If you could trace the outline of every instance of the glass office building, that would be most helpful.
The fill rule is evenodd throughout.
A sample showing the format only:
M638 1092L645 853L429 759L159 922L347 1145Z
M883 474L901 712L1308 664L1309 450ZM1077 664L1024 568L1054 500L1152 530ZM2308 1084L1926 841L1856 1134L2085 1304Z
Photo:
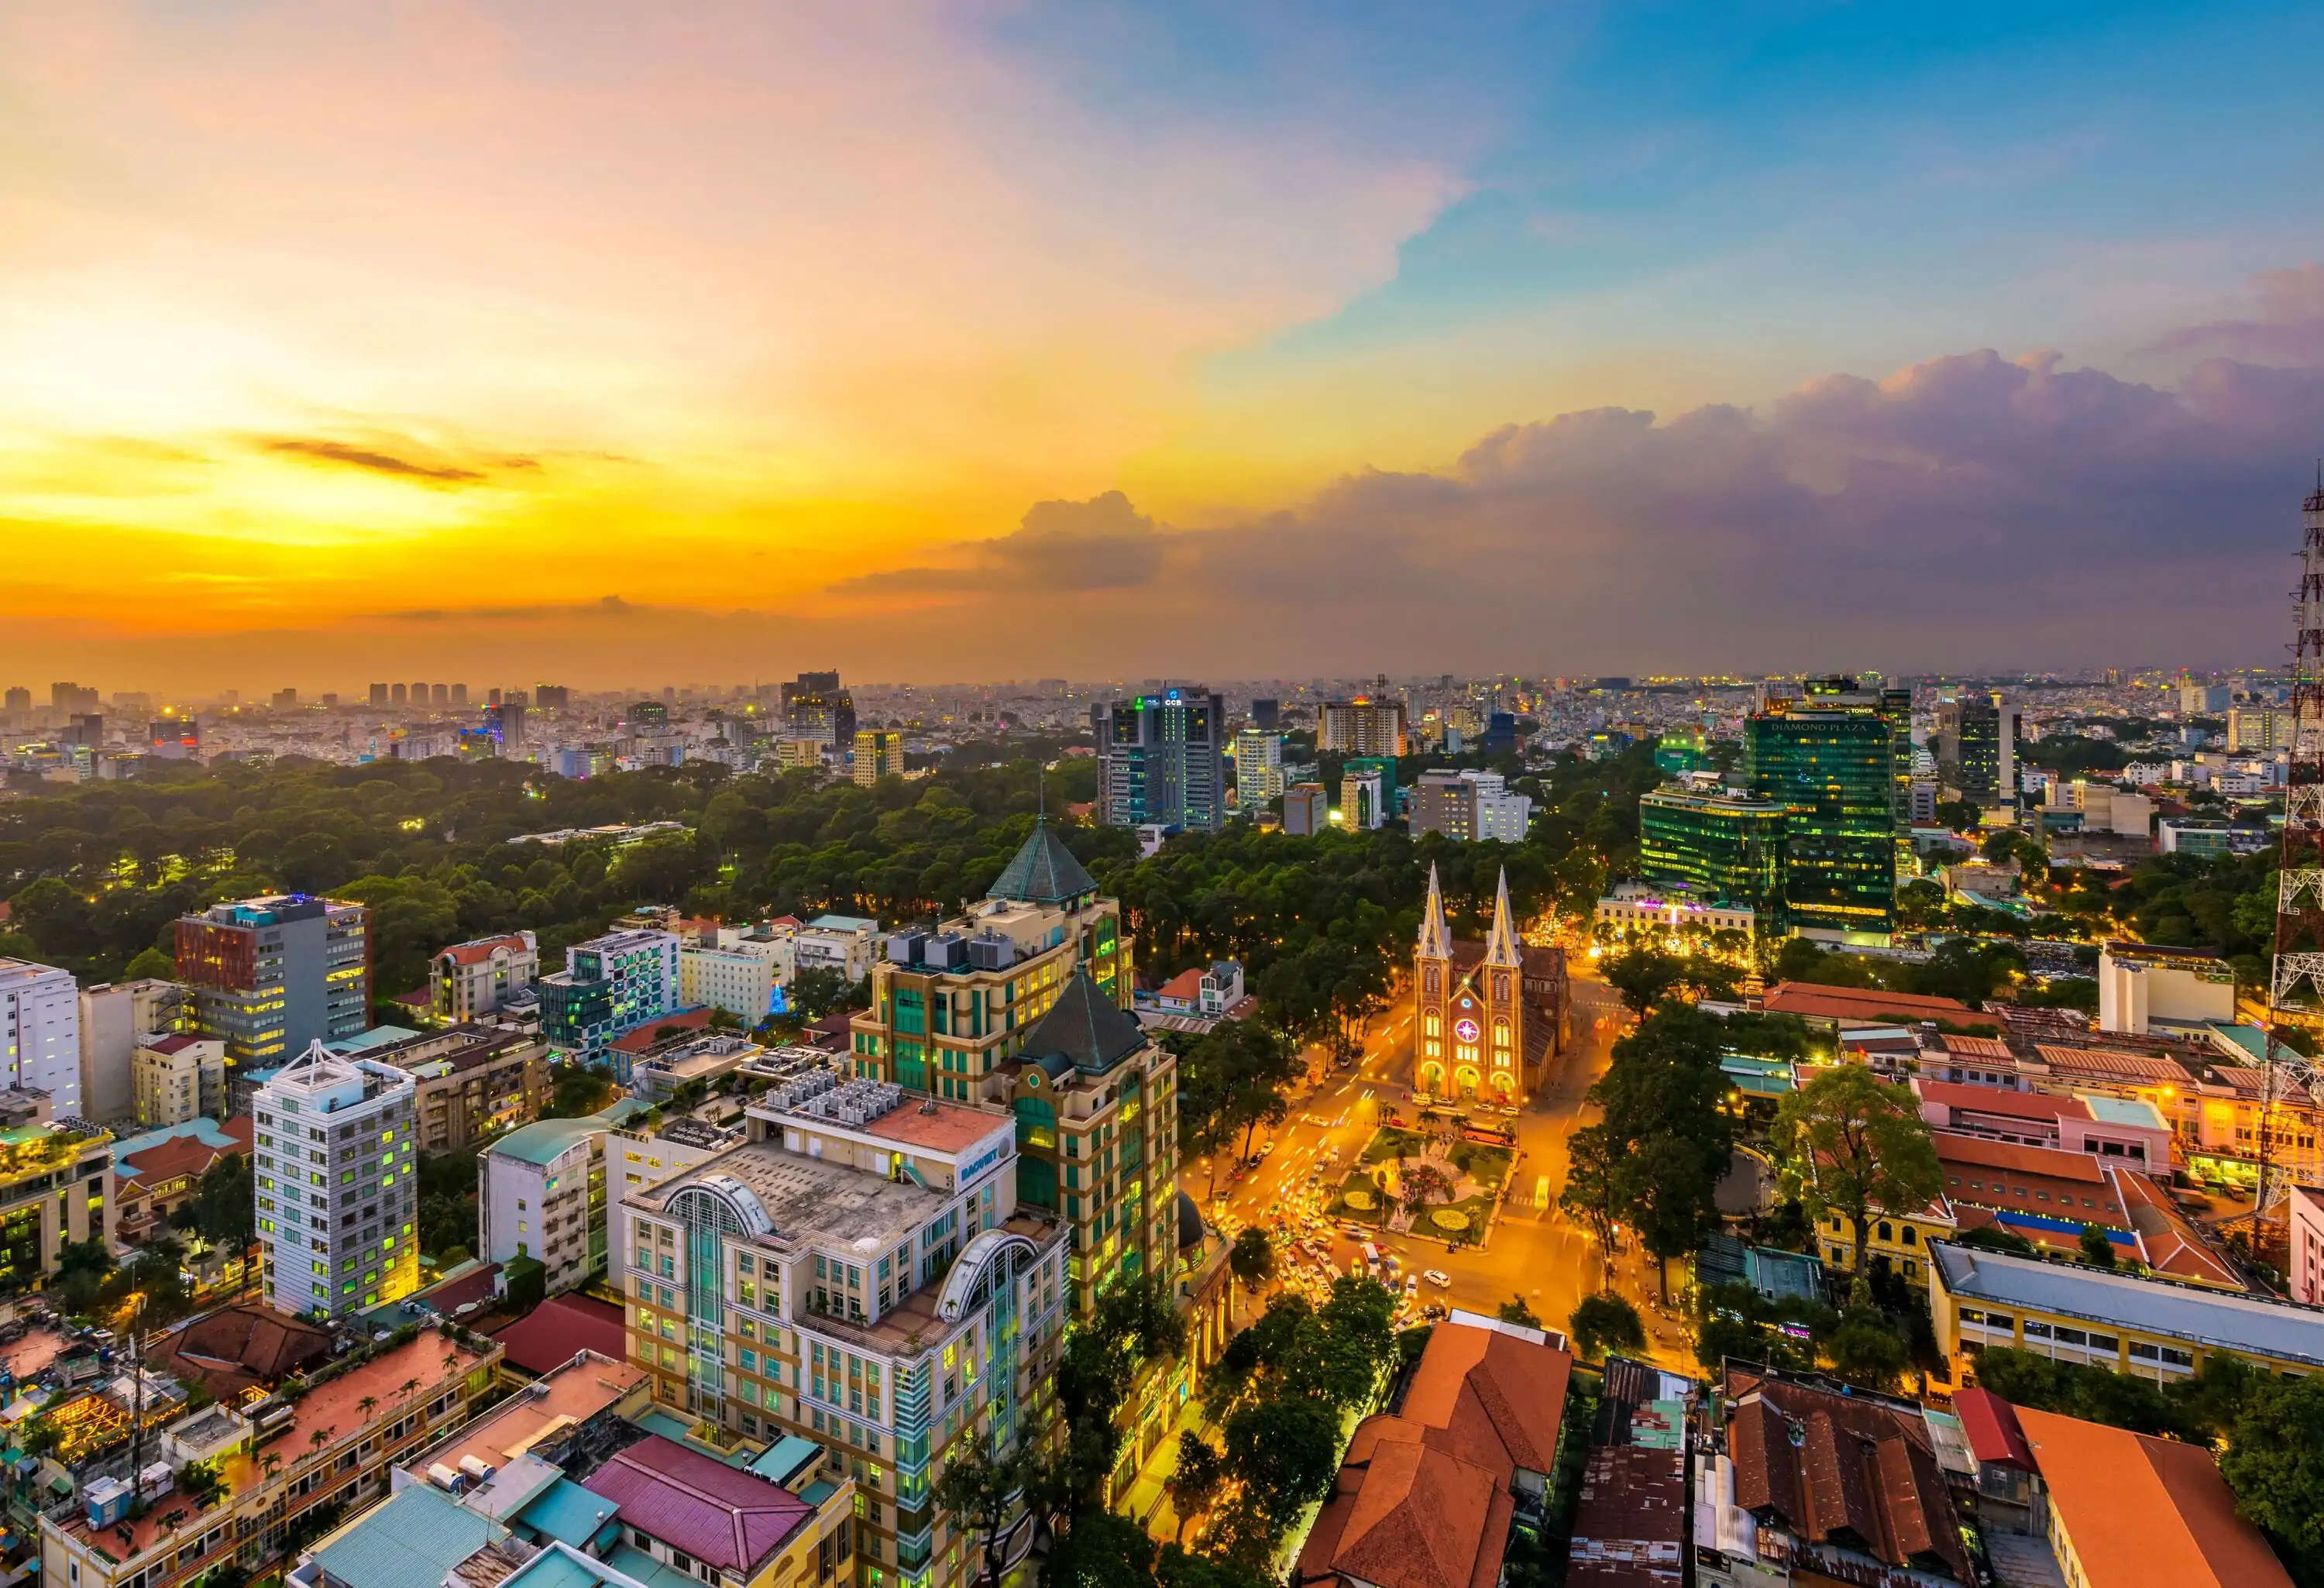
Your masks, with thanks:
M1748 719L1743 772L1751 797L1780 806L1784 813L1784 906L1794 931L1860 939L1883 938L1893 929L1895 881L1896 780L1895 727L1880 697L1826 695L1778 704Z
M1639 808L1641 873L1646 882L1663 889L1680 891L1702 903L1745 906L1757 912L1762 929L1781 932L1784 919L1784 807L1772 801L1671 788L1642 796Z

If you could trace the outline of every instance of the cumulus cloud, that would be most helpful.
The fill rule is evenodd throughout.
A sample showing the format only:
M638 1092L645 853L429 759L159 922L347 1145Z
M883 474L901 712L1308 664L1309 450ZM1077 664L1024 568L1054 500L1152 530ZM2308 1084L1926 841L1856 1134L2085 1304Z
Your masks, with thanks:
M837 582L831 590L843 596L876 597L901 595L939 594L966 596L980 593L1026 591L1081 593L1139 587L1155 578L1172 539L1117 489L1084 502L1053 500L1035 503L1014 532L989 541L960 543L947 549L955 560L945 566L913 566Z
M2266 660L2273 656L2283 568L2324 419L2324 371L2205 358L2171 386L2132 382L2046 350L2013 360L1987 350L1929 359L1879 380L1834 374L1755 410L1714 404L1670 417L1607 408L1499 429L1437 472L1363 472L1339 478L1294 511L1201 529L1154 523L1117 492L1087 503L1040 503L1012 535L964 551L956 568L917 568L850 583L854 596L944 590L955 599L932 616L926 644L1006 631L1014 595L1037 588L1071 595L1074 631L1047 638L1083 651L1043 665L1103 670L1237 675L1438 668L1565 671L1872 666L1948 669L2172 660Z

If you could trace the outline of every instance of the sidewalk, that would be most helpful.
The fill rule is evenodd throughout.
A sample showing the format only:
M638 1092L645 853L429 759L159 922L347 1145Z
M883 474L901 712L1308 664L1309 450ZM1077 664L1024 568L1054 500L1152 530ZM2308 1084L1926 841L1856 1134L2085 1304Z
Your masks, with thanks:
M1205 1431L1215 1440L1215 1430L1205 1430L1199 1397L1190 1397L1173 1420L1167 1436L1160 1441L1152 1458L1136 1474L1126 1494L1116 1497L1114 1509L1134 1519L1157 1540L1169 1541L1176 1537L1177 1519L1164 1485L1175 1470L1180 1434L1186 1431Z

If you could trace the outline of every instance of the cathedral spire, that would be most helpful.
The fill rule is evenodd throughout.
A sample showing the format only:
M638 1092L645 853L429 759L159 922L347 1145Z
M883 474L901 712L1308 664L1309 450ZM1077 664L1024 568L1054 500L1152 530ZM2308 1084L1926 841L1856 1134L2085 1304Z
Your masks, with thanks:
M1487 938L1485 964L1514 967L1521 963L1511 919L1511 913L1505 866L1500 872L1494 920Z
M1417 952L1423 957L1450 959L1452 951L1452 938L1446 920L1435 864L1432 863Z

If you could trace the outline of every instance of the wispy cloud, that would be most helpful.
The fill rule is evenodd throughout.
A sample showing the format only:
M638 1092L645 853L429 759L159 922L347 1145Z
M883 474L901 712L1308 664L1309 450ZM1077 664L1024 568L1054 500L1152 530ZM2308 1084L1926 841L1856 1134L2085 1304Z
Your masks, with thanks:
M261 450L272 455L297 458L318 464L355 469L438 485L466 485L484 483L491 476L485 469L369 445L361 445L327 439L296 437L269 437L256 442ZM525 457L503 457L492 460L495 469L536 469L538 461Z

